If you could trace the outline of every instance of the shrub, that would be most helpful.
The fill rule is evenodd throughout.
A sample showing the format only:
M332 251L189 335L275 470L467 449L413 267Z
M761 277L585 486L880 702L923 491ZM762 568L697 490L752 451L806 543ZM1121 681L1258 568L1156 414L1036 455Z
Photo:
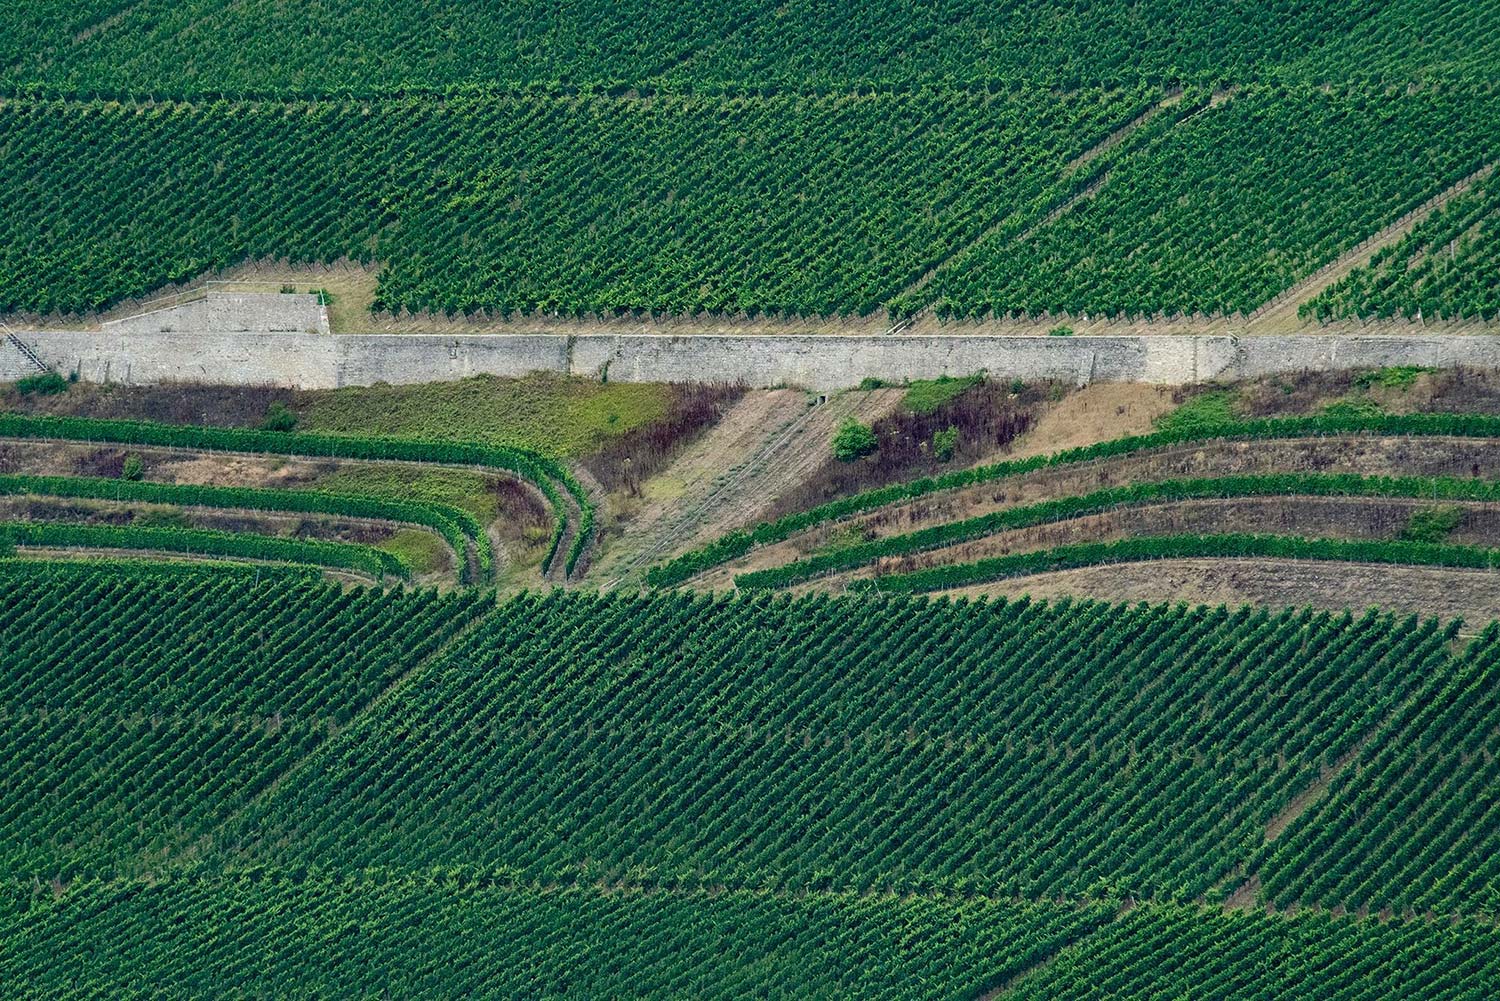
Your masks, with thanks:
M59 394L65 392L68 387L68 380L54 371L47 371L36 375L24 377L16 381L15 385L17 390L23 394L34 394L47 396Z
M1401 539L1405 541L1435 543L1445 541L1461 519L1462 512L1458 507L1449 505L1420 508L1412 514L1408 525L1401 535Z
M950 461L953 457L957 448L959 437L958 428L950 426L946 429L935 433L932 440L932 454L938 461L945 462Z
M279 401L274 401L269 406L260 426L260 430L282 432L289 432L295 430L297 423L297 416L283 403Z
M121 474L122 479L133 481L138 481L142 479L144 474L144 462L138 454L130 453L124 459Z
M1074 331L1069 325L1061 324L1051 328L1048 332L1048 336L1061 337L1069 337L1074 335Z
M834 457L840 461L849 462L873 453L878 448L878 441L874 432L870 427L849 417L835 435L832 442Z

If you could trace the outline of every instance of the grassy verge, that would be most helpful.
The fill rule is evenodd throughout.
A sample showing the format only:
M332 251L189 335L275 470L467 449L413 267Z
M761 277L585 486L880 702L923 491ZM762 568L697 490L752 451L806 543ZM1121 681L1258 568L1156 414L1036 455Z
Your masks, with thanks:
M663 419L669 411L670 391L665 384L607 383L540 373L517 380L480 376L459 381L400 386L351 387L309 395L307 403L299 408L300 424L312 431L341 435L372 436L481 443L488 446L524 449L556 459L586 455L628 432Z

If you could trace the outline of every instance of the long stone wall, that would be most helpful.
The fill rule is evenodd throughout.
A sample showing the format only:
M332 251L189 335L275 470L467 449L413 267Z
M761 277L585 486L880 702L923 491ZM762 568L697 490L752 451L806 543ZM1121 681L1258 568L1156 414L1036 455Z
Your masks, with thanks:
M324 388L385 382L395 384L450 380L484 373L508 376L544 371L623 381L728 381L755 387L796 386L822 391L851 387L867 377L895 380L988 372L992 377L1179 384L1290 372L1404 365L1500 367L1500 340L1479 336L1390 337L1345 335L1073 337L961 336L497 335L335 335L299 332L112 330L17 332L47 365L90 381L129 383L192 382ZM0 381L34 371L18 348L0 340Z

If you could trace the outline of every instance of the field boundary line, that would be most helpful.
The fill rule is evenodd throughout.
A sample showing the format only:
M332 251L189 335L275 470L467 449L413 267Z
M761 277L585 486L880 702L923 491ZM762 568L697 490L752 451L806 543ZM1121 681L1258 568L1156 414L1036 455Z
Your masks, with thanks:
M1026 980L1049 969L1064 956L1118 921L1135 908L1133 902L1127 898L1112 916L1098 925L1064 941L1052 953L1025 967L1003 980L999 985L980 994L977 1001L995 1001L1010 993Z

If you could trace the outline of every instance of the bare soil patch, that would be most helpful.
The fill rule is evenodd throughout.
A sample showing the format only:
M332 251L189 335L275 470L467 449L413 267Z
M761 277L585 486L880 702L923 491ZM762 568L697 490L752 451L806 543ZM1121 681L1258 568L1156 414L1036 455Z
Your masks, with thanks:
M1235 607L1248 604L1277 608L1307 607L1360 611L1371 608L1398 613L1464 619L1467 632L1476 632L1485 623L1500 616L1500 573L1481 570L1310 561L1194 558L1101 566L1051 572L947 591L948 596L1031 597L1039 600L1073 596L1116 602L1182 602Z
M1094 383L1045 404L1030 432L1017 439L1011 447L1000 451L998 457L1019 459L1067 450L1121 437L1149 433L1157 419L1176 407L1171 387L1131 383Z
M610 587L643 570L645 566L756 520L827 459L834 430L849 416L871 423L897 406L904 392L897 388L839 394L822 403L800 391L782 390L747 394L721 421L657 477L643 485L641 507L621 505L611 512L613 521L593 570L593 578Z
M904 573L952 563L967 563L989 558L1086 542L1099 542L1138 537L1182 534L1263 533L1337 539L1391 539L1400 536L1415 512L1429 504L1421 499L1295 496L1268 496L1207 499L1137 506L1005 532L948 547L882 560L875 565L875 573ZM1490 545L1500 542L1500 503L1455 503L1463 511L1459 526L1449 538L1456 542Z
M884 508L841 522L814 527L789 539L755 551L704 578L708 586L725 586L734 573L774 566L806 556L838 538L879 538L1015 507L1125 485L1187 478L1296 472L1399 476L1442 476L1500 478L1500 441L1449 437L1382 437L1351 436L1257 441L1214 441L1176 446L1076 465L1047 468L994 482L936 494Z

